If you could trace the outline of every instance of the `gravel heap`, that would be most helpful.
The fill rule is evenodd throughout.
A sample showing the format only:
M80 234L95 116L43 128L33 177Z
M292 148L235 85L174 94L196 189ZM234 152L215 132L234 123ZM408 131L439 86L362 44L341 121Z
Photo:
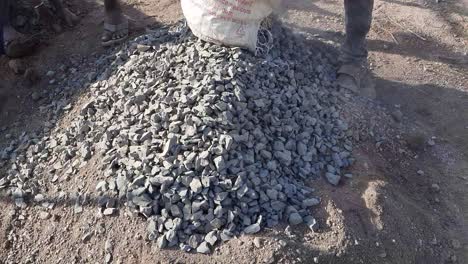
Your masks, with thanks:
M324 174L330 183L336 185L341 181L342 169L352 164L350 133L347 126L339 117L339 92L333 83L335 76L334 62L282 27L278 26L273 28L274 46L267 56L258 57L240 49L222 47L198 40L181 27L162 29L137 38L120 51L92 85L89 92L92 99L76 111L70 112L71 123L68 128L54 131L41 139L31 140L15 149L4 149L2 154L12 161L7 176L0 179L0 185L13 185L12 194L20 204L25 193L37 194L37 186L27 179L48 177L49 182L60 170L66 175L74 175L89 159L98 159L103 168L95 174L107 179L95 187L103 199L101 204L106 214L112 214L115 204L105 197L120 197L130 208L148 217L148 239L156 241L159 248L177 246L184 250L208 253L217 242L228 240L236 235L257 233L264 227L272 227L284 220L293 225L304 223L315 229L316 222L309 212L309 207L319 204L319 199L312 195L313 189L304 184L304 180Z

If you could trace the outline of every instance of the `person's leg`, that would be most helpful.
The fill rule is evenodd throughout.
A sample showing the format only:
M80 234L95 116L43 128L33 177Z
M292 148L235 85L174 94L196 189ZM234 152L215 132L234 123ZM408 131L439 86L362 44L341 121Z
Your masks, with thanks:
M10 5L15 2L10 2L10 0L0 0L0 14L1 36L2 34L0 45L3 49L3 53L10 57L16 58L26 56L32 53L40 42L37 39L32 37L27 37L19 32L12 26L10 22L11 18L10 15L12 6Z
M9 22L8 23L9 17L9 4L8 0L0 0L0 55L1 55L5 54L4 39L4 28Z
M102 45L106 46L122 42L128 35L128 22L122 11L120 4L118 0L104 0L105 8L105 17L106 15L104 27L105 31L102 40Z
M344 0L345 8L346 34L346 38L342 50L343 54L342 58L344 63L361 63L366 62L368 53L367 50L367 43L366 38L371 26L374 0Z
M372 80L367 69L367 58L368 54L367 47L367 42L366 38L371 26L373 6L374 0L344 0L345 7L346 33L345 41L342 47L342 55L341 59L343 64L338 73L338 84L342 87L361 94L371 98L375 97L375 92Z

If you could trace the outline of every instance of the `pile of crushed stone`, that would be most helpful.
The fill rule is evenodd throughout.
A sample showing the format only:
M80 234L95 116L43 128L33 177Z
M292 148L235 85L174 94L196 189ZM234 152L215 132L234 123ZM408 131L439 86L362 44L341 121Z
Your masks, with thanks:
M155 241L160 248L177 246L186 251L195 250L200 253L209 253L218 242L228 240L237 235L258 233L264 227L272 227L283 221L293 225L305 223L313 229L317 225L309 210L321 201L313 195L314 189L305 185L305 180L323 175L332 185L337 185L344 174L343 169L353 163L351 134L346 123L340 119L340 92L334 83L335 77L334 59L310 46L280 25L273 26L274 45L267 54L259 57L237 48L222 47L198 40L182 24L169 28L162 28L137 38L112 57L111 63L105 66L88 91L90 100L78 110L67 114L71 122L68 128L45 131L41 137L23 136L0 153L8 169L5 175L0 176L0 188L9 188L18 205L22 205L26 196L36 196L41 190L41 182L56 180L58 173L72 178L89 159L98 159L101 169L94 173L105 179L96 186L104 215L114 214L119 201L148 218L148 239Z

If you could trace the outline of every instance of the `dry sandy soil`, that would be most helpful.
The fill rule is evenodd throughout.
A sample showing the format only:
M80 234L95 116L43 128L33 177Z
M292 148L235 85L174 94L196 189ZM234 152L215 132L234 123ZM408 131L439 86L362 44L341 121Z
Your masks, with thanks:
M18 210L6 196L0 197L0 263L101 263L105 261L105 240L111 241L113 245L111 262L116 263L389 263L468 263L468 77L467 73L468 65L468 3L464 0L427 1L423 0L376 0L374 21L369 38L370 59L376 82L377 100L373 102L357 98L345 106L345 115L361 132L362 138L354 153L358 162L351 169L354 177L337 188L329 186L323 181L313 182L323 203L312 212L319 221L320 231L313 232L304 227L285 232L285 226L259 233L261 245L253 245L254 237L240 237L218 247L212 255L204 255L184 253L178 250L159 250L145 239L145 219L130 215L124 208L117 217L100 217L92 203L80 214L74 214L72 204L64 202L47 211L51 216L44 220L44 209L38 205ZM22 76L15 75L9 68L7 58L0 58L0 144L7 142L5 135L35 130L44 126L38 111L41 102L32 100L31 93L53 87L44 73L58 65L68 65L71 60L80 60L104 53L99 44L100 30L102 23L102 3L87 0L71 7L80 15L80 24L52 38L32 57L24 59L25 64L36 69L43 78L31 85L26 85ZM290 10L282 19L295 30L312 34L316 40L336 46L342 41L344 20L342 1L321 1L289 3ZM132 22L132 30L136 36L146 27L174 22L183 17L177 0L126 0L125 10ZM98 177L89 171L84 171L74 180L57 183L50 191L50 195L57 195L59 191L83 191L92 194ZM83 236L88 233L93 234L89 240L83 241Z

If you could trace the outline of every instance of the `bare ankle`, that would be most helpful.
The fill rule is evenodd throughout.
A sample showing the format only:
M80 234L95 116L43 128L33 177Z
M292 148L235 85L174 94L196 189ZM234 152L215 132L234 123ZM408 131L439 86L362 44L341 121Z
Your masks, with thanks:
M106 22L112 24L119 24L123 22L124 21L124 17L122 12L120 10L118 11L106 12Z

